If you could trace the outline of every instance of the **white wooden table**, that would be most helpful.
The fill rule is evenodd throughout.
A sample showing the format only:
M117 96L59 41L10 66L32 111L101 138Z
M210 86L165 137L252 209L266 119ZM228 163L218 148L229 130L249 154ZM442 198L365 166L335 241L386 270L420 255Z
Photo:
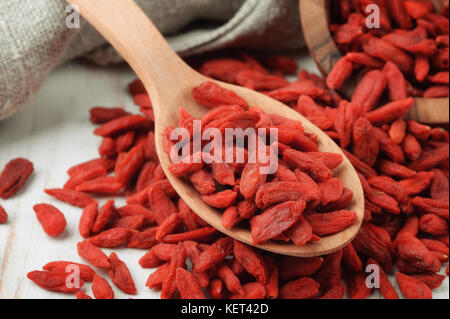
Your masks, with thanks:
M67 179L66 170L73 165L97 157L97 149L101 139L91 134L94 127L89 121L89 108L93 106L124 106L127 110L139 112L126 92L126 86L135 77L132 71L125 66L110 68L102 68L71 63L58 69L48 77L33 104L11 118L0 123L0 169L12 158L23 157L28 158L34 163L35 171L25 188L12 199L0 201L9 214L8 224L0 226L0 299L11 298L72 298L74 296L48 292L40 288L25 277L29 271L38 270L47 262L61 260L83 262L77 255L76 245L81 239L78 230L78 221L82 210L52 199L43 192L44 188L61 187ZM33 205L43 202L53 204L63 212L68 224L64 233L57 239L51 238L44 233L34 214ZM138 260L146 251L129 249L117 249L117 253L127 264L135 281L139 295L134 298L159 298L159 292L151 291L144 286L148 276L153 271L142 269L138 264ZM448 277L443 286L434 292L434 298L449 298ZM299 59L301 66L311 71L317 70L311 60L307 57ZM130 298L123 293L111 284L118 298ZM84 291L92 296L89 284ZM372 298L381 298L377 292ZM98 271L106 278L106 272ZM104 249L108 255L112 250ZM124 201L118 201L119 206ZM395 280L391 279L396 287Z

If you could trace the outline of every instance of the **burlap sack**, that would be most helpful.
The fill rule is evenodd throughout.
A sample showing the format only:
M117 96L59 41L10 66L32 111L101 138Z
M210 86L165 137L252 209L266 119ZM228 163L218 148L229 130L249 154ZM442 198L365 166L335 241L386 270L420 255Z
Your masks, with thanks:
M6 118L28 103L50 71L60 64L72 59L83 56L104 65L121 61L120 57L86 21L81 20L80 28L68 29L66 25L67 5L64 0L0 0L0 120ZM297 49L302 45L297 0L136 0L167 38L173 48L182 55L186 56L227 47L262 48L269 50ZM111 6L116 1L124 0L111 0Z

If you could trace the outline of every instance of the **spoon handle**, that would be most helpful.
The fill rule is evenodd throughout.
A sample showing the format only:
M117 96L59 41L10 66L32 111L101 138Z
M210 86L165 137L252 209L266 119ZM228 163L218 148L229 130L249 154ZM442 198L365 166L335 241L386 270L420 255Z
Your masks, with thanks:
M67 2L78 7L79 12L88 21L106 38L128 63L143 82L152 97L167 91L167 87L173 87L174 83L183 83L185 70L189 68L178 56L168 44L162 35L151 21L133 0L67 0Z

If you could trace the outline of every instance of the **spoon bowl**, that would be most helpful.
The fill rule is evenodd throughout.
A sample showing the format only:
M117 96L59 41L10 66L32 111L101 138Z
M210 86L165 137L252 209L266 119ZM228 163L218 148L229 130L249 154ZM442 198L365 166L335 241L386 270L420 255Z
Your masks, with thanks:
M264 95L248 89L216 81L221 86L234 91L252 105L258 106L266 113L280 115L301 122L306 131L317 136L320 151L339 153L345 160L334 172L347 188L353 191L353 200L348 209L357 213L358 220L354 225L339 233L323 238L319 241L299 247L289 243L280 243L271 241L258 245L253 245L250 230L238 227L228 230L222 226L222 213L203 202L198 192L188 183L172 175L168 169L171 162L169 156L164 152L162 133L167 126L178 126L178 110L181 105L194 117L201 117L209 110L198 105L192 97L192 89L206 81L214 81L195 71L185 64L169 46L163 37L144 13L132 0L115 1L113 6L110 0L66 0L70 3L77 6L80 12L122 55L143 82L151 98L155 115L155 132L157 152L163 169L168 179L179 195L196 214L209 224L225 234L250 245L279 254L303 257L319 256L331 253L344 247L356 236L362 223L364 215L364 200L363 191L358 177L353 167L341 150L326 134L298 113L285 105Z
M325 75L330 72L338 60L343 57L333 39L329 29L329 18L328 14L329 0L300 0L300 13L302 28L304 31L304 35L309 51L320 71ZM415 104L407 115L407 119L414 120L427 124L441 124L448 125L449 121L449 98L415 98ZM358 82L355 76L339 91L347 97L350 97ZM444 0L432 0L433 4L438 8L442 7Z

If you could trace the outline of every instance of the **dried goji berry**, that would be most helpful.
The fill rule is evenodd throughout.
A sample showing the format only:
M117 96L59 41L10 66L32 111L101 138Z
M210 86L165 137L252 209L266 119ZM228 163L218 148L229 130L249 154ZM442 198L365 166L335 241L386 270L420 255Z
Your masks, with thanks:
M382 153L387 157L393 161L397 163L403 164L405 161L405 156L403 151L401 147L393 142L390 138L386 132L379 128L375 127L374 131L378 141L379 147Z
M406 135L402 143L402 147L405 154L410 160L415 160L419 158L421 154L422 150L422 148L419 142L414 136L410 134L406 134Z
M146 90L144 85L142 81L138 79L136 79L128 85L128 90L131 95L143 94L146 93Z
M397 163L387 160L382 159L384 160L379 161L378 164L379 169L381 173L392 177L405 178L409 178L414 176L418 173L416 171L412 170L407 167Z
M74 273L75 267L79 273L81 279L86 282L92 282L94 275L95 277L95 272L90 266L82 264L72 262L64 261L57 261L51 262L43 266L44 270L56 273Z
M292 242L297 246L302 246L311 241L312 241L313 237L313 230L311 226L301 214L298 218L297 222L295 224L285 231L285 233Z
M222 224L225 228L230 229L234 227L234 225L235 225L241 221L243 220L240 216L238 208L234 206L232 206L227 208L224 212L222 216Z
M93 233L97 233L104 229L104 228L108 223L111 219L115 211L114 202L115 204L114 200L108 200L101 208L95 220L95 222L93 226L92 227L92 231Z
M430 191L431 197L436 200L448 201L449 187L449 181L447 177L443 172L443 171L439 169L435 169L433 170L434 176L431 186Z
M424 283L431 289L436 289L440 287L445 279L445 276L437 274L427 274L419 275L421 274L417 275L411 275L410 277L420 281Z
M92 297L91 297L85 293L81 291L78 291L76 294L76 298L79 299L92 299Z
M298 67L298 64L293 59L286 56L278 55L274 55L269 57L264 60L265 64L270 68L283 74L294 74Z
M316 181L323 181L332 177L332 173L330 169L321 162L316 161L314 158L306 153L304 153L294 150L287 150L283 152L283 161L289 165L302 170L309 173Z
M258 282L265 284L267 281L269 276L267 266L262 256L258 253L252 248L240 242L235 240L234 243L234 255L237 260L241 263L248 273L255 277Z
M397 246L398 253L401 259L408 261L411 266L421 269L425 271L433 272L437 272L441 267L440 263L436 258L426 247L419 239L415 238L412 234L408 233L404 233L396 238L395 243Z
M223 281L219 278L213 278L210 282L209 289L210 295L211 293L212 298L216 299L220 299L224 298L225 293L224 289L225 290Z
M86 240L77 244L77 248L79 256L86 260L92 265L99 268L107 269L111 267L110 261L106 255L101 249Z
M252 238L255 245L273 238L279 235L294 225L305 208L307 203L304 201L297 201L295 202L286 202L270 208L266 210L261 214L254 217L250 220Z
M179 214L173 214L164 220L164 222L159 225L155 238L156 238L156 240L160 241L167 235L173 232L174 229L178 227L181 223L181 218Z
M287 256L282 256L280 262L279 261L280 280L285 281L289 281L301 277L306 277L311 276L319 270L323 264L324 258L320 257L300 258Z
M236 294L238 295L232 295L230 299L263 299L265 298L267 293L266 289L264 285L258 282L252 282L245 284L243 287L244 291L244 295Z
M326 90L317 86L314 82L310 80L305 81L290 83L290 84L282 88L271 91L266 95L277 100L285 103L294 102L298 100L301 95L307 95L311 97L316 98L323 96L327 94ZM336 81L337 85L339 85L338 81L345 81L345 79L340 79L336 77L336 79L332 79L332 81Z
M406 298L411 299L432 299L432 293L430 288L423 282L403 274L397 271L396 276L397 282L402 293Z
M162 241L166 243L176 243L184 241L189 240L201 241L216 233L217 231L215 228L211 227L203 227L198 229L182 233L175 234L171 234L164 237Z
M421 211L429 213L434 214L444 219L449 220L449 205L448 201L444 201L426 198L420 197L415 197L412 199L412 203L415 207L420 209Z
M414 104L414 101L411 97L406 99L392 102L371 112L366 115L366 117L371 123L375 125L379 125L389 123L398 118L406 114L409 110Z
M192 160L188 160L190 161L186 163L184 162L175 163L171 163L168 168L170 172L171 173L175 176L178 177L182 177L198 171L202 169L203 165L203 162L197 163L196 163ZM193 158L196 156L195 154L191 157Z
M250 219L258 212L258 208L256 204L254 199L248 199L239 202L237 207L238 209L239 216L243 219Z
M72 167L66 172L71 176L80 173L85 170L91 169L92 167L101 166L105 167L109 172L114 166L114 160L110 159L103 158L99 158L97 159L91 160Z
M38 204L33 207L37 217L42 226L44 230L49 236L56 237L60 235L64 230L67 224L64 215L55 207L48 204Z
M432 168L443 162L448 161L449 157L449 145L445 145L436 148L432 150L424 150L419 158L411 163L409 166L410 169L417 171L424 171Z
M415 59L415 66L414 70L415 76L417 81L422 82L423 82L429 73L430 69L430 65L428 57L421 56L417 56Z
M7 221L8 216L4 208L0 205L0 225L3 224L5 224Z
M147 93L141 93L133 96L133 100L135 104L141 107L146 108L152 108L152 103Z
M344 299L346 290L344 284L341 282L329 289L324 293L320 296L320 299Z
M22 158L18 158L13 160L12 160L6 165L4 169L0 175L0 197L4 199L10 198L14 195L21 189L28 179L34 170L33 165L30 161Z
M402 236L402 234L407 233L409 233L415 236L418 234L419 230L419 218L415 216L410 216L405 222L403 226L399 231L397 235L398 236Z
M315 279L320 285L324 289L328 289L334 286L340 282L341 278L341 263L343 255L343 250L341 249L334 253L328 255L324 257L324 261L322 266L314 277Z
M371 56L366 53L362 52L349 52L345 55L349 60L357 64L363 65L380 69L382 68L384 64L383 61L382 61Z
M206 299L194 275L186 270L182 268L178 268L176 271L176 286L180 294L182 299Z
M319 283L318 283L312 279L307 277L303 277L294 281L289 282L283 285L280 290L279 297L282 299L306 299L314 297L318 295L319 291Z
M259 173L260 166L257 164L247 163L243 171L241 176L240 191L246 200L247 199L253 197L261 186L266 182L267 175Z
M423 191L429 187L434 176L434 173L430 172L419 172L412 177L410 178L401 180L399 183L409 195L413 195L421 193Z
M101 165L97 165L99 166L95 166L89 167L82 171L76 173L71 176L64 186L65 189L74 189L81 184L85 182L99 177L106 176L107 172L107 168Z
M433 214L426 214L420 218L419 226L422 231L432 235L437 236L447 235L449 230L448 227L448 221L445 220Z
M124 116L129 115L130 114L123 109L121 108L114 108L98 107L94 107L90 109L90 121L95 124L103 124L113 120Z
M195 100L200 104L209 108L213 108L225 105L238 105L247 108L248 106L247 102L239 96L234 92L230 90L225 89L213 82L206 82L201 85L193 89L192 94Z
M93 294L96 299L114 299L114 292L108 282L103 278L97 275L95 275L93 281L92 287L91 287Z
M99 147L99 155L102 157L114 157L114 156L116 153L116 145L114 139L113 139L110 137L105 137Z
M366 225L363 225L360 231L355 238L352 243L356 251L360 254L365 256L369 256L378 262L383 268L387 272L391 272L393 264L390 250L387 244L379 238L379 237L371 228Z
M151 248L158 243L158 242L155 237L156 235L157 227L153 227L137 233L134 233L129 240L126 246L128 248L149 249Z
M212 266L220 262L226 257L233 251L233 240L230 238L224 238L220 239L206 249L205 251L200 254L197 264L195 266L194 270L198 272L205 271Z
M122 160L120 162L116 162L115 175L118 181L125 184L131 180L131 179L137 175L137 173L142 166L144 162L144 153L143 149L141 145L137 145L124 155Z
M89 238L88 241L95 245L99 247L110 248L118 247L128 242L133 235L136 231L126 228L113 228L108 230L104 231L97 235Z
M260 187L256 195L255 201L257 206L262 209L270 207L276 204L288 201L304 201L309 202L317 200L320 200L320 191L315 182L311 180L311 184L303 181L299 182L275 182L267 183Z
M103 137L111 136L131 130L135 130L136 129L149 127L150 122L147 118L140 115L127 115L122 117L114 119L104 124L98 128L94 132L95 134Z
M245 293L238 278L229 267L224 264L220 264L216 269L217 274L222 280L229 291L234 294L239 294L244 295Z
M79 192L82 192L96 194L117 194L123 189L125 185L121 182L119 182L115 176L104 176L106 177L101 177L91 180L84 182L76 187L75 190Z
M353 63L347 58L343 58L338 61L333 68L329 74L327 78L327 86L331 89L338 89L342 87L346 80L350 77L353 72L353 67L354 69Z
M167 196L163 189L160 185L156 185L150 188L148 192L148 198L150 207L152 210L153 215L158 225L161 225L164 221L164 220L177 211L176 207L173 203Z
M344 153L355 168L355 169L366 177L375 176L377 175L377 173L374 169L363 162L357 157L349 152L344 150Z
M400 70L397 65L389 61L388 61L383 68L382 71L385 76L387 82L387 86L390 99L393 101L399 101L404 100L408 97L407 90L407 85L404 76Z
M81 289L84 284L83 280L80 279L79 282L71 283L71 273L60 273L45 271L32 271L27 274L27 277L39 286L47 290L52 291L66 293L75 293Z
M162 284L161 297L163 299L169 299L174 294L177 289L176 280L176 273L177 269L181 268L185 268L185 264L187 256L186 251L181 243L179 243L175 252L170 262L170 266L169 271L166 278L165 277Z
M112 228L127 228L133 230L139 230L144 225L145 221L145 217L142 215L137 215L133 216L128 216L119 218L114 220L114 221L111 225Z
M170 263L166 263L157 268L158 269L149 276L146 283L146 286L151 289L157 288L161 288L162 283L164 279L167 275L169 271L170 267Z
M339 179L334 177L327 180L321 183L320 182L321 202L321 206L325 206L333 202L335 202L339 200L343 194L344 190L344 187L342 183Z
M345 281L347 282L348 292L351 299L365 299L369 297L373 292L373 288L369 287L366 283L367 274L366 276L366 274L362 272L358 272L358 273L349 274L344 277Z
M117 254L112 253L109 258L111 264L111 268L107 271L112 282L119 288L124 292L128 294L135 295L137 291L133 280L126 264L118 258Z
M154 223L155 219L153 215L153 212L141 205L137 205L129 204L131 205L126 205L121 207L117 209L117 213L122 217L137 216L142 216L144 217L146 222L149 223Z
M209 205L216 208L226 208L230 206L235 202L237 195L237 193L231 190L226 190L224 191L215 193L207 195L201 195L202 200L206 202Z
M374 265L379 268L377 269L379 273L379 288L380 292L386 300L387 299L399 299L399 297L386 274L384 271L378 264L375 260L371 259L368 260L368 265Z
M367 112L374 108L377 102L384 90L386 86L386 78L382 71L377 70L373 70L365 74L363 78L355 89L351 100L353 104L354 103L359 105Z
M319 236L323 236L333 234L341 231L345 229L354 224L357 220L357 216L355 212L344 210L332 212L321 214L312 214L305 217L306 219L313 229L313 233Z
M357 272L361 272L363 267L362 261L361 260L356 251L351 243L349 244L343 248L343 262L346 268L352 271Z
M207 195L215 192L216 188L215 187L214 179L211 174L207 171L203 169L202 169L190 175L189 179L194 187L199 193L203 195Z
M71 205L83 208L95 202L95 199L88 195L84 193L78 191L67 189L45 189L45 192L49 195L59 200L70 204Z
M400 49L395 46L389 42L385 40L376 38L372 36L367 35L363 40L362 45L363 51L372 56L383 60L387 62L391 61L397 65L402 71L407 72L411 72L413 69L413 61L411 57Z
M397 144L401 144L403 141L405 137L406 133L407 123L406 121L402 119L398 119L391 124L389 131L389 135L393 142Z

